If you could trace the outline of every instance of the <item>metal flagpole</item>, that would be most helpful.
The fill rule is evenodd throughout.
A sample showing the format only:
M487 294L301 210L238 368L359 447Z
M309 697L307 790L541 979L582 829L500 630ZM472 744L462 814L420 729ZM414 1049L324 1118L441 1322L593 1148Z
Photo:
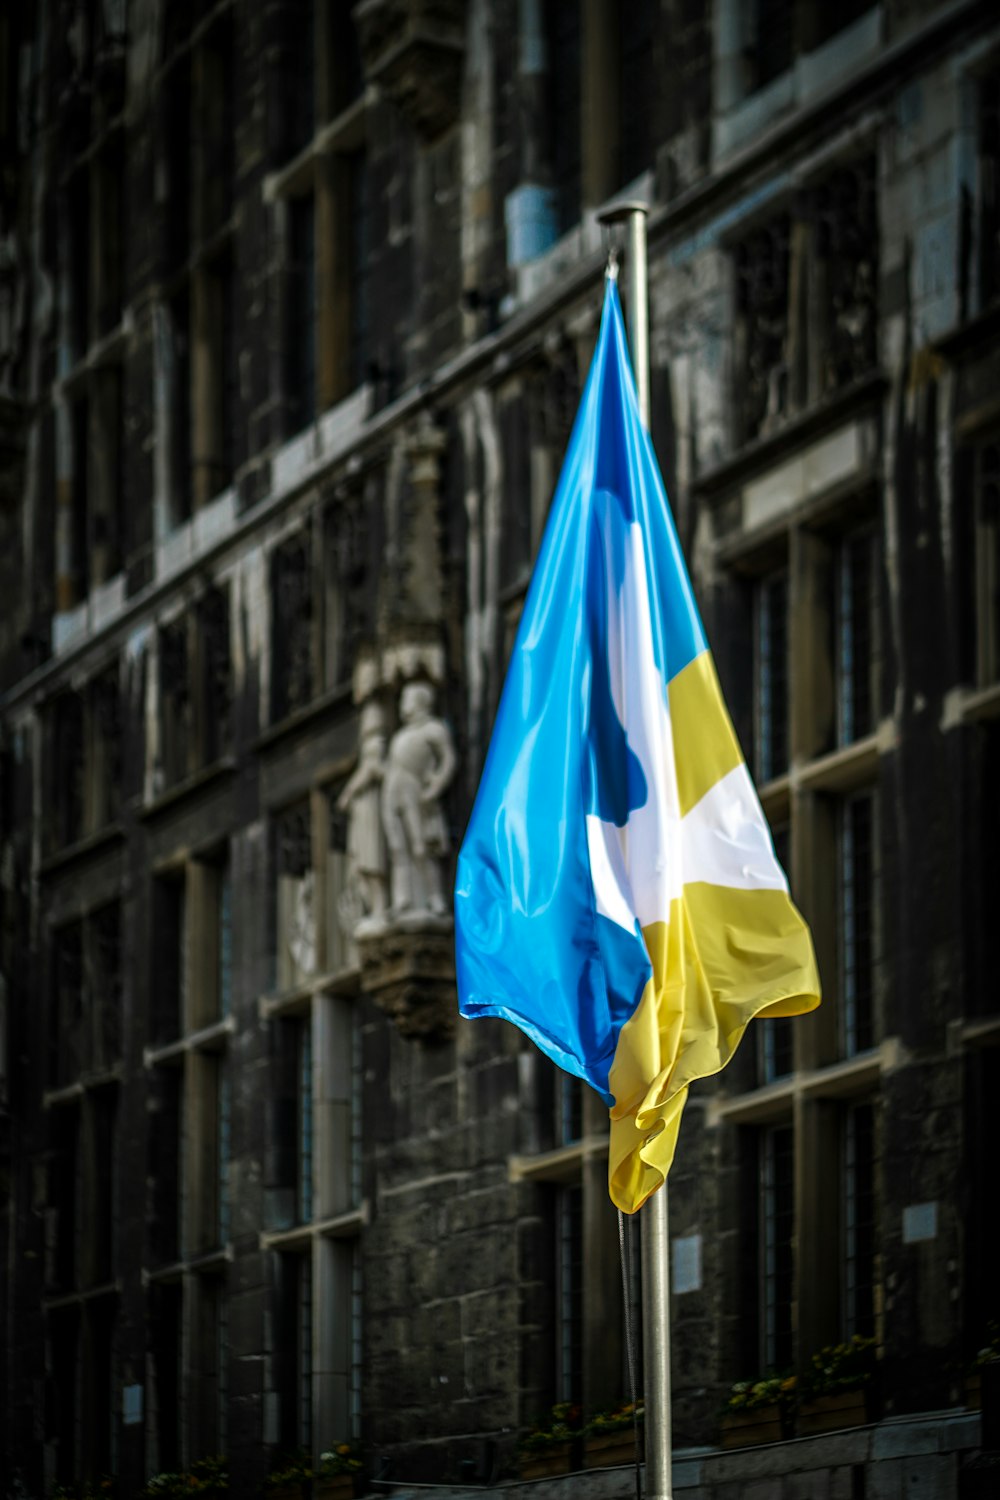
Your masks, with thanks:
M646 1467L646 1500L672 1500L669 1292L669 1250L667 1189L666 1182L641 1209L642 1251L642 1290ZM649 354L647 249L646 238L648 206L640 201L617 202L598 217L603 224L627 223L629 235L627 258L630 339L640 416L649 431Z

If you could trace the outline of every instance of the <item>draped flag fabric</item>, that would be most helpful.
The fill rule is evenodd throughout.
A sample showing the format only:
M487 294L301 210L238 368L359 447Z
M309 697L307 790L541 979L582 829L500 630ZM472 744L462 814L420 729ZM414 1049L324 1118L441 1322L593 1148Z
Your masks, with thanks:
M459 859L455 893L457 970L461 1013L510 1019L559 1065L588 1082L610 1106L609 1189L615 1204L632 1213L662 1184L671 1165L688 1085L726 1065L751 1018L802 1014L819 1004L819 983L809 931L793 904L720 691L651 444L639 416L616 286L609 280L598 341L522 616L479 789Z

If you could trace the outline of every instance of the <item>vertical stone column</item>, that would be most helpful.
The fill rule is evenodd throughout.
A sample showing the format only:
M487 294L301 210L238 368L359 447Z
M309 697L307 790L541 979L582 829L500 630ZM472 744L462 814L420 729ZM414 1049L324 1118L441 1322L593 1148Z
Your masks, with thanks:
M224 484L223 426L224 374L221 353L223 345L224 293L221 274L202 266L191 278L191 388L192 504L195 511L207 504Z

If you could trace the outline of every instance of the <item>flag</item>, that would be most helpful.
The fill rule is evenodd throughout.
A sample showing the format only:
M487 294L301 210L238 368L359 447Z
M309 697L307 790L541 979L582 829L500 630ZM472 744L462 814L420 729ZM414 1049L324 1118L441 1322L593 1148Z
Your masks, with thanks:
M460 1010L465 1017L501 1016L515 1023L555 1062L596 1089L610 1108L609 1191L618 1207L633 1213L663 1182L671 1165L688 1086L726 1065L751 1018L798 1015L819 1004L819 983L809 931L794 905L724 703L650 441L639 415L616 286L609 280L597 345L523 611L474 808L459 856L455 891L456 955Z

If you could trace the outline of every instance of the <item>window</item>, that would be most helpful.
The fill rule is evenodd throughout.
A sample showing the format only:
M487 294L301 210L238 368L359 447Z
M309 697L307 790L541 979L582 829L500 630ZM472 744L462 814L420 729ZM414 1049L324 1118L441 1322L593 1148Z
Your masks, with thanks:
M120 906L116 901L56 930L53 937L52 1032L50 1075L53 1086L63 1087L85 1077L106 1075L121 1058L122 1036L120 949Z
M752 0L740 14L745 18L746 55L746 92L750 93L765 87L792 68L797 55L812 52L857 20L873 6L873 0L847 0L839 6L817 6L798 4L793 0Z
M311 1016L307 1016L304 1020L289 1024L294 1025L294 1047L293 1056L296 1074L295 1105L295 1139L296 1151L295 1172L296 1222L307 1223L313 1218L314 1140L313 1052Z
M323 681L328 690L350 681L360 647L374 637L376 592L371 582L377 571L380 545L380 518L376 497L360 488L353 488L328 506L323 515L322 532L324 587L323 610Z
M47 1257L46 1276L47 1290L56 1295L72 1292L78 1288L79 1245L78 1238L82 1227L80 1217L83 1166L79 1106L67 1106L51 1111L49 1118L49 1154L47 1200L49 1253Z
M210 587L192 609L161 626L158 632L159 718L159 751L156 777L159 790L168 789L223 757L231 747L233 697L230 622L230 598L228 584Z
M159 767L161 783L167 787L185 779L193 765L193 732L189 674L188 623L185 616L161 628L158 637L159 690L158 697L160 721Z
M791 409L788 356L789 316L789 257L790 219L783 214L749 235L736 250L736 316L734 328L736 368L740 371L735 385L738 440L744 443L772 432Z
M361 1323L361 1266L357 1240L362 1228L361 1085L361 1036L352 995L326 992L318 983L314 992L269 1002L273 1017L272 1120L268 1174L269 1227L265 1239L272 1250L274 1399L279 1416L279 1448L285 1451L338 1435L358 1436L360 1416Z
M122 129L115 127L100 134L66 181L61 205L60 362L65 394L57 400L57 420L66 436L60 455L63 501L70 512L63 524L68 546L60 552L56 583L58 608L66 611L86 596L92 587L108 582L121 566L125 543L122 456L124 428L121 327L124 302L124 219L125 144Z
M839 939L842 1035L845 1054L850 1056L871 1048L875 1042L875 979L877 956L877 917L878 883L876 800L873 793L864 792L847 799L840 805L838 833Z
M82 1474L93 1478L111 1468L114 1454L114 1390L113 1334L117 1294L113 1280L117 1266L117 1087L109 1083L84 1089L71 1103L61 1100L49 1106L46 1199L45 1313L55 1386L55 1401L52 1413L58 1469L70 1478Z
M289 268L288 272L289 302L286 377L291 428L297 430L314 420L317 412L317 313L315 199L312 193L290 199L288 207Z
M556 193L556 213L557 233L561 235L573 227L580 219L582 175L580 119L581 115L581 69L582 63L580 7L576 0L549 0L546 6L548 69L547 81L549 105L547 153L551 162L551 174Z
M149 1130L147 1146L147 1169L150 1192L147 1219L148 1263L155 1267L174 1265L181 1257L181 1206L183 1139L182 1126L184 1106L183 1088L184 1076L182 1068L162 1068L156 1071L149 1084Z
M282 84L273 94L274 194L280 204L277 227L283 250L281 307L283 360L282 395L287 432L294 433L360 385L366 366L367 327L366 296L368 214L363 81L356 32L349 8L299 0L286 17L282 54Z
M794 1271L793 1242L795 1218L794 1209L794 1133L791 1127L782 1126L764 1130L761 1145L761 1262L762 1356L764 1368L778 1371L790 1365L793 1355L793 1285Z
M119 672L117 663L96 676L79 693L68 689L54 700L47 711L45 726L45 781L49 791L45 838L50 854L100 832L117 818L121 796L121 722Z
M555 1189L556 1309L556 1399L561 1402L583 1403L583 1191L578 1185Z
M164 76L163 178L168 206L165 257L170 274L158 315L159 333L155 348L160 386L167 396L157 415L157 442L161 455L162 491L158 500L165 533L217 496L230 484L241 457L236 332L237 277L233 254L235 167L233 102L235 49L231 14L222 13L191 44L180 36Z
M874 1108L871 1103L860 1103L847 1107L844 1118L843 1149L843 1276L843 1335L847 1339L856 1334L871 1338L875 1333L875 1273L876 1241L875 1150Z
M271 559L272 597L272 627L271 716L274 722L307 705L313 699L317 682L317 648L313 591L311 531L304 530L276 548Z
M986 686L1000 681L1000 441L994 438L976 446L973 462L976 592L976 678L979 686Z
M210 1457L224 1451L226 1438L227 1346L227 1305L225 1281L221 1274L206 1271L192 1274L184 1291L193 1304L193 1315L189 1324L191 1341L187 1379L188 1386L189 1460Z
M982 79L979 85L977 135L978 216L977 235L979 249L978 284L980 306L985 308L1000 295L1000 69L995 69L990 75Z
M152 956L152 1047L148 1052L147 1220L146 1275L150 1291L151 1374L148 1399L151 1436L162 1463L187 1462L222 1451L225 1441L227 1305L226 1259L231 1233L232 1102L228 1050L233 1002L233 911L229 846L225 844L155 876L150 899L156 946Z
M182 868L165 873L154 880L152 897L153 943L152 985L153 1013L151 1020L151 1033L154 1043L169 1042L180 1036L187 1010L188 978L188 922L185 872Z
M359 902L358 893L348 886L347 819L336 805L342 782L327 794L326 906L325 959L324 968L334 973L353 968L357 965L357 954L352 934L356 921L364 914ZM373 788L369 810L377 810L377 790Z
M753 37L751 59L753 88L762 88L790 67L794 53L795 11L794 0L755 0L753 7Z
M182 1466L180 1432L182 1366L182 1337L183 1291L179 1283L154 1283L150 1288L149 1298L150 1360L149 1419L155 1456L150 1467L157 1471L177 1472Z
M583 1082L559 1069L556 1076L556 1139L558 1144L565 1145L574 1143L582 1139L583 1131Z
M804 191L793 213L784 212L753 228L735 248L736 314L734 333L734 424L737 443L744 444L773 434L789 417L861 379L877 365L878 218L875 156L866 155L838 167Z
M843 539L838 544L835 561L835 638L834 659L837 711L837 742L846 745L872 732L877 722L877 677L879 658L877 623L877 604L876 539L872 531L864 531Z
M274 906L276 969L274 979L279 992L294 989L314 973L317 965L317 942L315 900L315 878L312 856L311 811L309 800L303 800L282 813L275 823L274 836L275 883Z
M280 1253L275 1258L276 1331L275 1356L278 1363L277 1384L280 1398L279 1447L287 1452L312 1449L313 1361L313 1297L311 1252L306 1251Z
M757 780L767 782L783 774L788 768L789 751L788 734L789 701L788 696L788 572L784 570L759 581L754 590L755 767Z

